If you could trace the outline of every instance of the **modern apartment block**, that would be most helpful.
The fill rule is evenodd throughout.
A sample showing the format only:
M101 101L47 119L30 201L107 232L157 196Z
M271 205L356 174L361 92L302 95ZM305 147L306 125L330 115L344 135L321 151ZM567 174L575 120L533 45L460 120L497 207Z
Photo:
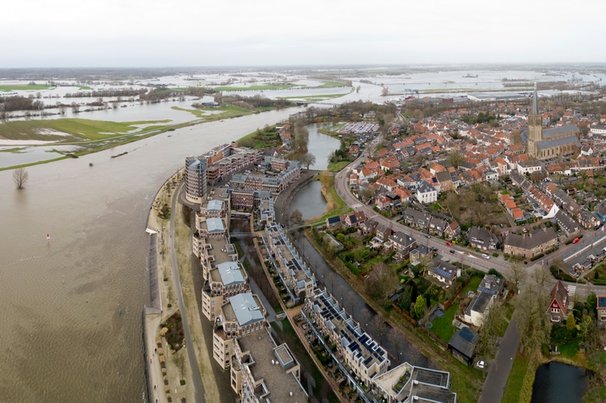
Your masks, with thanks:
M213 185L229 179L233 173L241 171L255 165L262 161L262 155L260 151L244 148L237 148L230 144L226 144L217 147L202 155L195 157L187 157L185 161L186 174L185 179L186 190L185 197L189 202L197 204L203 204L206 199L209 185Z
M206 161L197 157L187 157L185 163L185 196L188 201L194 203L201 203L206 197L208 188L207 165Z
M360 326L338 303L335 298L326 291L316 288L313 293L307 297L303 312L310 322L323 336L328 337L330 343L336 345L337 354L342 364L366 386L371 386L373 377L386 372L390 365L387 352L372 337L362 330Z
M269 259L287 290L293 304L296 304L304 300L306 295L312 295L316 284L315 276L290 241L282 226L278 223L274 223L266 226L263 238L263 243L269 254Z
M230 370L231 386L234 391L239 394L243 402L287 402L300 403L308 401L308 397L300 382L300 365L286 344L277 345L267 328L241 338L236 342L234 358Z
M235 191L267 191L275 195L279 194L283 190L291 183L295 180L299 178L301 169L300 164L295 161L290 161L279 159L272 157L267 157L264 162L266 170L262 173L242 173L234 174L230 182L230 187ZM275 171L273 168L281 168Z
M447 372L413 366L408 363L404 363L386 372L375 377L373 381L374 385L373 391L388 403L404 403L421 402L444 403L456 403L457 399L456 393L450 391L450 374Z

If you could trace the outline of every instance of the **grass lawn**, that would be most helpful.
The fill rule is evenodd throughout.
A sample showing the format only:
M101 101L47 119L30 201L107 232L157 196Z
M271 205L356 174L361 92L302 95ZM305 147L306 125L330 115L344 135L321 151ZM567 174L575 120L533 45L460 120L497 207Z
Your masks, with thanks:
M469 281L465 287L462 290L460 295L463 297L466 296L469 291L476 291L483 277L483 274L477 274L479 275L474 275L470 277Z
M459 304L455 302L445 311L443 317L437 317L433 320L432 325L431 331L435 333L439 337L447 343L455 332L455 327L451 324L457 312Z
M0 137L15 140L61 140L74 141L73 137L86 140L96 140L105 139L113 136L126 134L136 132L144 132L163 127L163 125L156 125L141 129L136 126L141 125L146 125L158 123L167 123L169 120L136 121L132 122L118 122L95 120L72 118L66 119L31 120L23 121L12 121L0 123ZM57 135L39 133L44 130L51 130L69 134L73 138Z
M564 344L559 345L558 348L562 356L570 358L574 357L577 353L579 348L579 342L578 340L574 340L574 341Z
M51 88L51 86L44 84L13 84L15 85L7 84L3 84L5 85L0 85L0 91L8 92L13 91L26 90L30 91L41 90L45 90Z
M534 380L534 366L530 364L529 359L519 354L517 354L515 359L507 382L501 403L509 403L530 402L532 391L532 384Z
M345 168L351 161L345 160L347 161L340 161L335 163L331 162L330 162L328 166L328 170L331 172L338 172Z

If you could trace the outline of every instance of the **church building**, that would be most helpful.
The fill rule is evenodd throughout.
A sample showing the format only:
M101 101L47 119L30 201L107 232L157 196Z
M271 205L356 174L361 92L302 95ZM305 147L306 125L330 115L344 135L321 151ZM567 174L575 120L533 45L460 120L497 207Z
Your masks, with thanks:
M528 117L527 150L530 157L540 160L546 160L564 156L568 156L575 157L579 154L581 146L579 138L580 132L576 125L568 125L544 129L542 118L538 110L538 100L536 83L531 106L531 111Z

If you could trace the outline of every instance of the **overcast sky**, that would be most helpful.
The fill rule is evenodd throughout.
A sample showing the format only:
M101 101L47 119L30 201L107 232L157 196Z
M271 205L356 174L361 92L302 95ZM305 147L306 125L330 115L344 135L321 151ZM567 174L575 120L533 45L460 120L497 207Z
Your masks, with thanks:
M0 67L115 66L136 67L258 65L479 63L497 63L606 62L606 0L505 0L398 0L394 1L370 0L119 0L9 0L2 3L0 21Z

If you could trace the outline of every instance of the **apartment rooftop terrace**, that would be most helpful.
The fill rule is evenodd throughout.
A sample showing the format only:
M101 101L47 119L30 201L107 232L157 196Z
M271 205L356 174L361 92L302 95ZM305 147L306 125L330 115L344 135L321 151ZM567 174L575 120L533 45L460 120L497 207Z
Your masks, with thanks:
M263 380L267 387L269 394L266 398L271 402L279 403L283 402L302 403L308 401L308 397L298 379L287 371L299 364L285 343L277 347L268 330L241 337L238 341L243 352L247 351L252 355L253 361L249 366L250 371L256 381Z

